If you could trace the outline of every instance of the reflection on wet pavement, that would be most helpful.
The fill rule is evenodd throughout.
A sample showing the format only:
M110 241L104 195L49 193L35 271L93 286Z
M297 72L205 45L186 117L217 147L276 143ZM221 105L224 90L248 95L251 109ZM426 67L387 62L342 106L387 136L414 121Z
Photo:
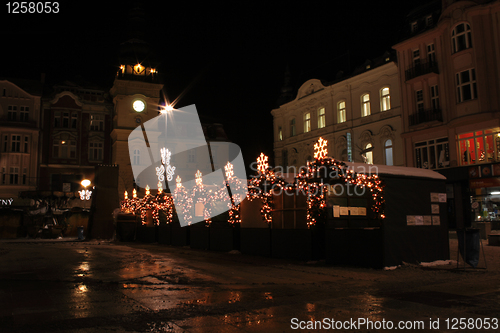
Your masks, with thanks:
M471 276L445 270L420 270L411 267L394 271L378 271L366 269L328 267L320 264L315 266L273 260L268 258L238 257L220 253L209 253L182 248L141 245L126 246L117 244L61 243L57 244L1 244L0 287L0 327L7 332L25 331L48 332L238 332L289 331L292 317L304 321L321 321L324 317L347 321L353 318L365 318L375 321L388 320L427 321L431 318L497 316L500 311L500 289L497 270L487 274ZM478 281L487 282L488 287L484 284L478 287ZM459 277L461 282L449 284ZM368 332L360 328L358 332Z

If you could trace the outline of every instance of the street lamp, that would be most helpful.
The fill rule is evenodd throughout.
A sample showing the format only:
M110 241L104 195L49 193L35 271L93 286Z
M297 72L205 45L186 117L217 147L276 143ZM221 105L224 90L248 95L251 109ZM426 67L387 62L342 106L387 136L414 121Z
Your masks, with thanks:
M87 179L83 179L81 182L81 184L84 188L84 190L78 191L78 192L80 196L80 200L85 201L91 200L90 199L93 191L87 190L87 188L91 183L91 181ZM85 207L85 202L84 204L84 209Z

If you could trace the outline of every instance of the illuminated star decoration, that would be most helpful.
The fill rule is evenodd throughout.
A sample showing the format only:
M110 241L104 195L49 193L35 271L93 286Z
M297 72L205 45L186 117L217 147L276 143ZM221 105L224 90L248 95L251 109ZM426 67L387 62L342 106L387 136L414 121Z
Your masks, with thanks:
M327 146L328 141L323 139L321 136L316 144L315 142L314 148L315 152L314 153L314 158L320 160L326 158L328 153Z
M261 153L259 157L257 159L257 168L260 173L265 173L269 165L268 162L268 156L267 156L262 153Z
M200 171L201 170L197 170L197 173L195 174L196 180L196 185L201 187L202 185L203 187L202 174Z
M225 168L225 173L227 180L230 180L234 174L233 167L233 166L229 161L224 168Z
M90 200L92 192L93 191L87 190L80 190L82 191L78 191L78 192L80 196L80 200Z
M181 179L182 178L178 175L176 179L176 186L177 188L181 188L182 186Z

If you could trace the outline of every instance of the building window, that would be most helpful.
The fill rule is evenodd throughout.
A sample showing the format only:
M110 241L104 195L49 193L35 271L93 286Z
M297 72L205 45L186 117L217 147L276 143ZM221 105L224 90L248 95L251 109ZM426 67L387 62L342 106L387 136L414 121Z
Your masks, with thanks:
M431 103L433 111L434 110L438 110L440 109L439 100L439 96L438 85L435 85L430 87L431 99Z
M433 25L433 19L432 15L430 15L426 17L426 26L429 27Z
M29 107L27 106L20 106L20 114L19 120L22 121L27 122L29 119Z
M326 122L325 107L324 109L323 107L318 109L318 128L324 128L326 126Z
M140 151L139 149L135 149L133 152L133 165L140 165Z
M91 115L90 118L91 118L90 123L90 130L93 131L103 131L104 129L104 116L102 115Z
M69 128L70 116L69 112L63 112L63 114L62 127L67 128Z
M12 135L11 138L11 152L20 152L21 142L21 135Z
M57 128L61 127L61 112L57 111L58 112L54 112L54 127Z
M453 53L455 53L472 47L471 32L470 25L466 23L461 23L455 27L452 33L452 45Z
M292 137L296 135L295 119L292 119L290 122L290 136L292 136Z
M10 167L10 184L18 184L19 182L19 168L17 167Z
M29 153L29 138L30 137L26 136L24 138L24 150L23 152L25 153Z
M3 146L3 152L7 152L8 150L8 135L4 135Z
M89 145L89 160L96 161L101 161L103 158L103 143L101 142L90 142Z
M429 64L431 64L435 63L436 59L435 51L435 47L433 43L428 45L427 46L427 57Z
M368 116L371 114L370 105L370 98L369 94L364 94L361 99L362 101L362 117Z
M278 137L279 141L282 141L283 139L283 130L281 126L279 126L278 129Z
M441 138L425 141L415 143L415 165L417 168L434 169L438 169L448 167L450 162L449 159L449 155L448 138Z
M346 108L345 101L341 101L337 103L338 115L338 123L341 123L346 122Z
M414 21L415 22L412 22L410 26L411 30L411 32L416 32L418 28L418 22Z
M71 128L76 129L77 127L78 114L76 113L72 113L71 116Z
M76 141L60 140L54 140L53 143L53 157L56 158L65 158L63 159L69 158L73 159L76 158Z
M310 131L311 129L311 114L309 113L305 113L304 116L304 133L306 133Z
M8 107L8 111L7 116L8 114L8 120L13 121L17 121L17 106L9 105Z
M477 98L477 89L476 82L475 69L470 69L456 74L457 95L457 99L458 103Z
M390 101L390 91L388 87L385 87L380 90L381 112L382 111L386 111L390 109L391 108Z
M365 163L369 164L373 164L373 147L371 143L367 143L365 146Z
M424 110L423 92L423 90L417 90L416 93L416 108L417 112L423 112Z
M6 184L6 171L5 167L2 167L2 184Z
M28 184L27 183L27 168L23 168L22 183L24 185Z
M392 141L393 140L389 139L387 140L386 140L384 145L385 153L385 157L386 165L391 166L393 165L393 148Z
M418 48L417 50L413 50L412 53L413 63L414 67L418 67L416 66L420 65L420 51Z
M495 162L500 160L500 137L498 132L492 129L486 129L488 130L477 131L458 135L458 143L460 154L461 165L467 165L479 163Z

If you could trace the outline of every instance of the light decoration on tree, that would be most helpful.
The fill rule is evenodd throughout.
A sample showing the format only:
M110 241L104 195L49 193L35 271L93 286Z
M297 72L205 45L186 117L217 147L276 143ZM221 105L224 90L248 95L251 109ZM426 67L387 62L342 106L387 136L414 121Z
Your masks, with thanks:
M259 157L257 159L257 169L261 174L265 173L269 166L268 160L268 156L267 156L262 153L261 153Z
M249 200L262 199L261 215L268 224L272 222L273 200L275 190L280 188L286 191L294 190L306 194L307 206L307 223L309 227L314 225L325 216L326 200L325 196L326 188L324 180L332 179L331 174L335 174L337 178L343 179L344 184L369 188L373 201L372 210L380 220L385 218L383 206L385 202L383 195L383 184L377 175L356 174L353 170L348 168L344 162L327 157L327 140L320 137L314 147L314 161L309 161L306 168L297 175L293 184L288 184L283 178L279 177L269 168L268 157L262 153L257 159L257 168L258 174L249 181L247 197ZM233 195L237 194L242 185L239 179L234 176L233 165L229 162L224 166L226 178L223 185L218 190L206 191L202 179L202 173L198 170L195 175L195 186L189 191L183 186L179 174L176 179L176 188L173 194L175 201L181 204L185 218L189 225L192 218L193 204L202 203L204 207L204 216L206 223L210 224L211 209L210 202L226 202L229 209L229 224L241 223L240 204L235 204L235 200L228 194L230 189L234 190ZM144 224L147 216L147 211L151 210L154 221L158 224L160 212L164 211L168 224L173 220L174 208L174 198L163 191L160 173L156 171L159 179L157 196L152 196L148 186L146 190L146 194L143 199L139 200L135 188L133 192L133 198L129 199L126 190L124 194L124 200L121 204L122 211L130 213L139 213ZM169 180L173 178L175 167L170 166L170 155L168 149L163 148L162 153L162 164Z

